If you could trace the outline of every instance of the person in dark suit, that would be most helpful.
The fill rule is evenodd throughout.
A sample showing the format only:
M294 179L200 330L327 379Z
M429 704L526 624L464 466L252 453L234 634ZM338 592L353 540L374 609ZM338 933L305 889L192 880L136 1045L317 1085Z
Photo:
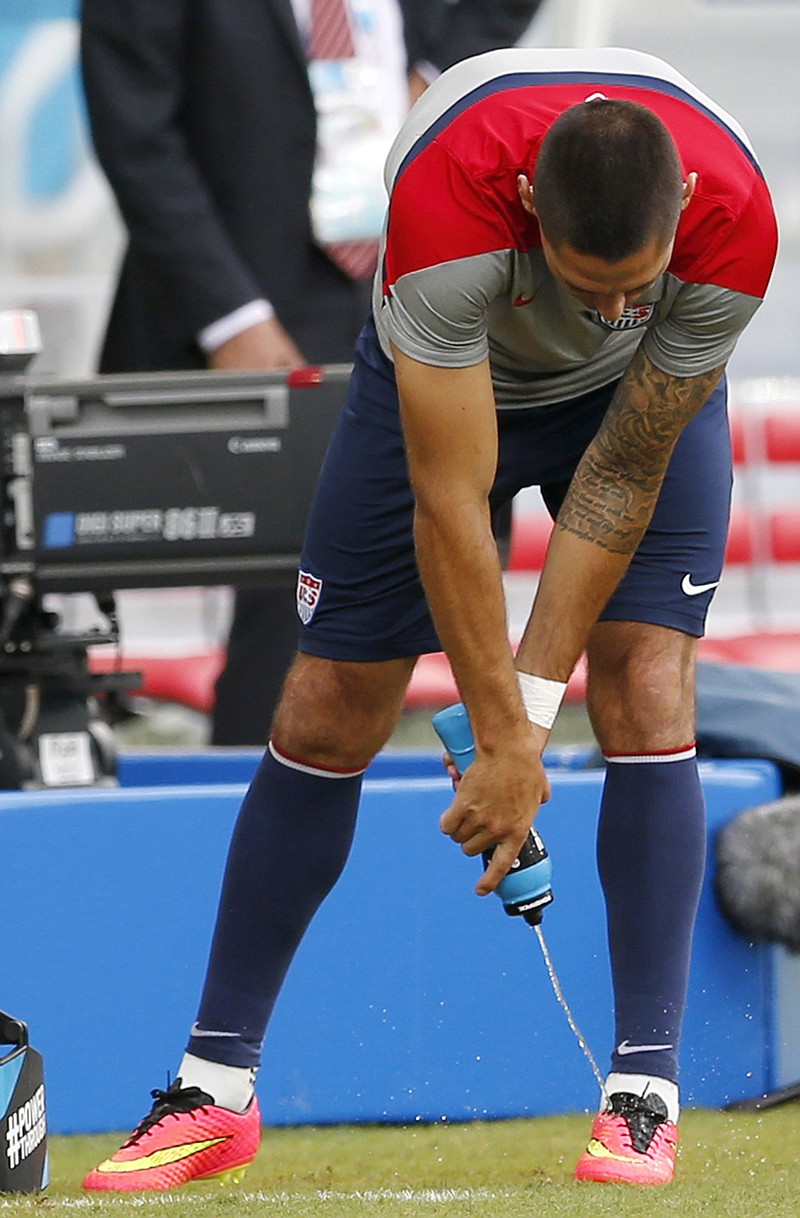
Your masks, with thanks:
M101 372L195 369L273 369L310 363L349 362L368 309L368 283L347 277L320 248L312 235L309 202L317 144L317 119L298 16L305 10L297 0L84 0L81 23L82 70L91 130L98 157L116 197L129 236L100 358ZM214 744L263 744L296 641L297 625L293 587L238 589L225 667L218 680L211 738ZM432 76L463 57L517 41L530 23L541 0L400 0L409 69L409 97L414 101Z

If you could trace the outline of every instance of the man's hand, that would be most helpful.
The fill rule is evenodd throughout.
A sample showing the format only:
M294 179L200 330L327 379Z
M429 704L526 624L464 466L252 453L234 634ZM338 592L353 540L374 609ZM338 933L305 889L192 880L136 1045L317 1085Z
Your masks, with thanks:
M298 368L306 363L301 353L278 320L274 317L249 327L224 343L208 356L210 369L232 371L286 369Z
M409 108L411 108L428 87L428 82L425 78L416 68L412 68L408 75L409 97Z
M541 762L541 754L549 734L546 729L528 724L514 741L508 741L496 754L479 753L459 783L454 801L440 821L442 831L460 844L465 854L475 856L492 847L495 851L489 865L476 886L476 892L481 896L493 891L510 869L524 843L533 820L541 805L550 798L550 785Z

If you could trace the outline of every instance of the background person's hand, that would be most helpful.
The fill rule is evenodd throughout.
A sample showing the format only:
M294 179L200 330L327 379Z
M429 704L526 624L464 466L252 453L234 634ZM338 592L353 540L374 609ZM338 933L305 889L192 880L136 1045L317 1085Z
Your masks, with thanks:
M426 90L428 86L428 82L425 78L416 68L412 68L408 75L409 93L409 107L412 107L419 98Z
M243 370L297 368L303 366L306 362L301 353L279 321L274 317L249 327L225 342L209 355L209 367L214 370Z

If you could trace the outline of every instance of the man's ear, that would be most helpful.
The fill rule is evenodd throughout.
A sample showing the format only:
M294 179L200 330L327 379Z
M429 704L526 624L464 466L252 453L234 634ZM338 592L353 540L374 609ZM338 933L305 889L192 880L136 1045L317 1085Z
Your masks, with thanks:
M517 177L518 193L524 209L532 216L536 216L536 211L533 190L530 182L526 175L520 173Z
M683 186L683 190L681 206L681 211L687 207L693 196L698 180L698 174L695 172L690 172L687 176Z

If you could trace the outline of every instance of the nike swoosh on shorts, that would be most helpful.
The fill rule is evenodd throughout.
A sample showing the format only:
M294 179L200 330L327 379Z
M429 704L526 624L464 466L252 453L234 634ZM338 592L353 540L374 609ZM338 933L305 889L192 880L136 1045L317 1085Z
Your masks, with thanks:
M681 588L684 594L688 596L696 596L709 591L717 587L719 583L719 580L707 583L695 585L692 581L691 573L687 573L683 578L681 584Z

